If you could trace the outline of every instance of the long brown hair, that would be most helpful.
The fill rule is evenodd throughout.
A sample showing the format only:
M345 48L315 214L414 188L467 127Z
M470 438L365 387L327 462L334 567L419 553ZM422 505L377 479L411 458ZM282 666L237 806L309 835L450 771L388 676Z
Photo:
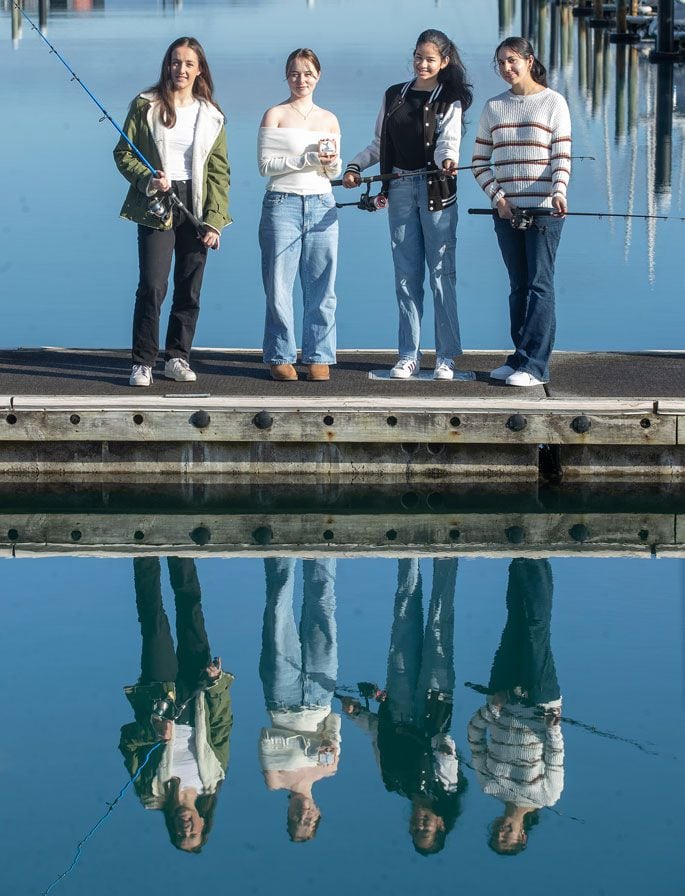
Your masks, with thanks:
M167 49L163 59L159 81L149 90L157 95L161 105L161 121L168 128L172 128L176 122L176 114L173 99L173 83L171 75L172 52L179 47L187 47L197 54L199 69L199 73L193 85L193 96L198 99L202 99L213 105L221 112L221 109L213 97L214 86L205 53L200 43L194 37L184 36L176 39Z

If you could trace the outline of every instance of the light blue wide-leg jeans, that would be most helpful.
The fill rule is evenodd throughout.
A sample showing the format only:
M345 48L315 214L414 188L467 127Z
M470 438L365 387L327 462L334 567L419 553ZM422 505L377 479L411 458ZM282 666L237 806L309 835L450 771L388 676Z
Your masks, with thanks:
M259 229L259 237L262 259L262 275L266 299L266 308L263 350L264 362L269 365L293 364L297 355L293 306L293 293L296 277L299 272L303 295L302 363L307 364L317 363L336 364L335 282L337 259L338 229L337 211L332 193L302 196L294 194L267 191L264 198Z
M428 208L426 177L422 175L402 178L391 182L388 203L389 221L399 315L398 349L400 358L418 359L420 355L421 324L424 304L424 279L427 266L434 305L436 355L442 357L453 357L462 354L457 310L456 289L456 232L458 213L456 202L441 211L431 212Z
M295 569L295 558L268 559L264 561L266 580L266 604L264 613L260 670L267 710L279 711L331 706L337 675L337 633L335 617L335 585L336 561L332 559L303 560L303 604L299 632L295 620L293 605Z

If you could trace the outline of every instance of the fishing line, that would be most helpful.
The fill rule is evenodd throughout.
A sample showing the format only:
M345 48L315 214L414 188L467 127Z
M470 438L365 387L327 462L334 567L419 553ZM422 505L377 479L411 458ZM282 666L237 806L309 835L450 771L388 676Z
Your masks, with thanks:
M97 830L104 822L114 809L127 790L138 778L150 759L154 751L164 743L160 740L151 747L142 764L134 776L126 783L112 803L108 805L107 810L90 830L77 845L76 852L72 862L68 868L54 879L47 889L42 892L41 896L48 896L51 890L73 870L78 862L86 843L92 838Z
M156 175L157 170L130 139L119 125L112 117L97 98L90 90L76 73L66 60L40 30L35 23L26 13L18 0L13 0L13 5L50 49L50 53L55 55L71 75L71 80L78 83L102 113L99 123L105 120L109 121L137 157L148 169L152 175ZM205 226L199 219L188 210L173 190L169 190L164 196L184 214L196 229L201 236L205 233Z
M358 175L360 179L358 185L383 181L389 181L414 176L426 176L432 174L438 174L445 177L452 177L441 170L437 169L433 171L421 171L393 172L386 174L380 174L369 176L364 176ZM455 171L482 169L485 165L481 164L458 166ZM587 160L596 161L595 157L591 156L586 156L579 155L566 157L575 160ZM526 164L549 163L549 158L543 159L534 159L526 162ZM330 182L332 187L343 185L343 179L337 179ZM510 163L498 163L499 165L504 166L518 163L512 162Z

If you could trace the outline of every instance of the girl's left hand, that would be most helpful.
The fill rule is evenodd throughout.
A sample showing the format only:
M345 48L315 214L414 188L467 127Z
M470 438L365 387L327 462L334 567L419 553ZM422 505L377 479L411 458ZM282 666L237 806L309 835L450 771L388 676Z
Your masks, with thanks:
M564 217L568 211L566 199L560 195L556 194L552 199L552 204L555 211L555 216Z
M442 170L443 174L450 176L455 176L457 172L457 163L450 159L445 159L442 164Z
M210 227L206 227L205 231L201 238L201 241L204 246L208 248L218 250L220 246L220 237L218 233Z

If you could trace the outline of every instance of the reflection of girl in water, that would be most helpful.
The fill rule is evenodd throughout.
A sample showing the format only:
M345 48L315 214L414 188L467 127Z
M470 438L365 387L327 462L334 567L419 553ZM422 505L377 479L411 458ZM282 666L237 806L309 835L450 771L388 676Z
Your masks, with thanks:
M142 637L141 674L137 684L124 689L135 714L135 721L121 727L120 747L129 773L134 776L155 744L160 741L165 744L154 751L135 783L136 791L145 808L162 810L172 844L181 850L199 852L210 831L218 792L225 777L229 751L229 738L233 721L229 691L234 676L222 671L220 658L212 660L202 614L200 588L193 559L167 558L175 600L178 649L175 653L168 620L162 604L159 559L153 557L134 559L136 601ZM159 714L160 700L171 704L171 711Z
M371 736L384 784L388 790L404 795L411 802L410 833L415 848L422 856L440 852L461 810L461 795L467 783L460 773L455 742L449 734L454 684L453 646L454 622L454 598L457 560L434 560L432 589L427 624L424 631L421 577L418 560L399 560L397 588L385 691L377 691L380 707L377 714L364 710L358 700L343 698L343 708L350 718Z
M293 606L295 567L295 558L265 559L266 599L260 672L271 726L262 729L258 746L259 759L267 789L288 791L287 829L292 842L302 842L313 839L322 818L314 798L312 789L315 782L337 774L340 751L340 716L331 710L337 672L337 642L335 616L335 559L303 560L303 603L300 626L296 625Z
M553 584L550 563L545 560L514 559L510 564L507 597L508 617L499 648L493 662L486 704L475 713L468 725L468 738L481 789L504 802L504 814L493 822L489 844L498 854L515 855L526 847L529 828L537 821L539 809L554 805L562 794L564 779L564 746L560 725L561 697L550 645L550 632Z

